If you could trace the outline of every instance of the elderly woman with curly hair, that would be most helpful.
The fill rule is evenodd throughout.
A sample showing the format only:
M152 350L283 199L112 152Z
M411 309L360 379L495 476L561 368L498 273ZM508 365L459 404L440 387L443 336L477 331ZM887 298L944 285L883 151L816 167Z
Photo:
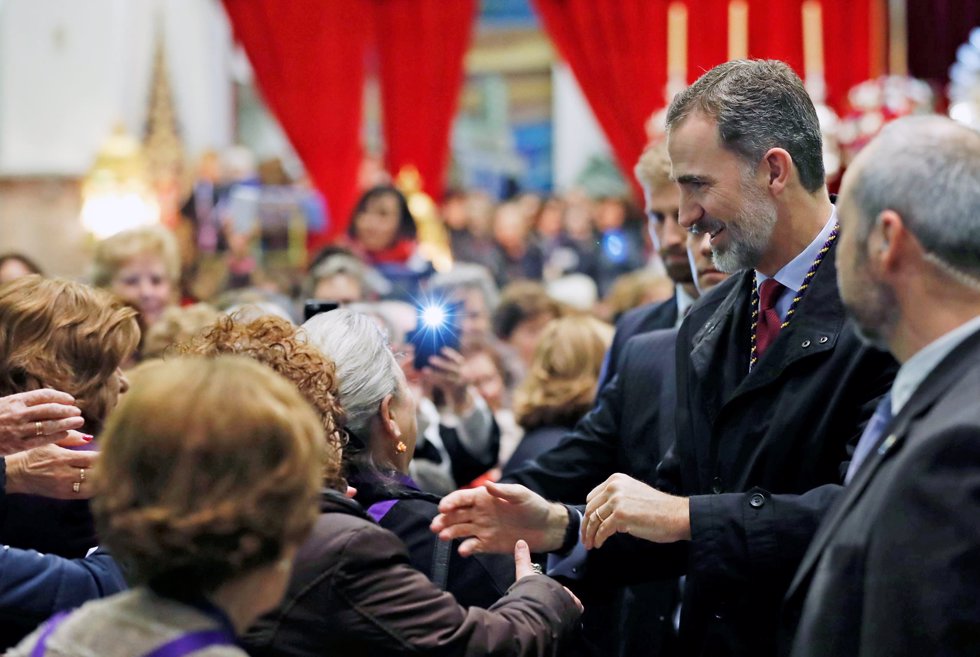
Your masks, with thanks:
M274 606L282 596L298 546L308 534L316 516L316 496L321 483L324 442L322 424L294 386L264 366L244 358L224 356L213 359L185 359L153 363L134 375L134 386L111 419L104 434L105 451L93 480L98 492L92 504L101 537L127 569L133 589L55 617L9 652L11 656L44 655L51 657L86 654L114 657L141 657L152 654L179 657L193 653L230 657L246 655L236 644L236 637L259 615ZM245 404L227 403L247 399Z
M343 476L358 491L355 499L365 507L372 518L399 536L409 549L411 564L431 578L445 580L442 585L465 606L489 607L500 598L514 581L514 559L499 555L482 555L473 559L451 559L451 544L441 545L446 567L441 576L433 572L439 542L427 527L436 514L439 498L418 490L406 473L415 443L414 399L407 389L401 391L399 399L390 401L404 451L393 445L392 459L385 454L390 437L381 427L392 426L376 422L386 390L403 377L383 337L367 316L349 310L324 314L311 334L275 316L264 316L244 323L237 314L219 319L189 343L176 347L180 353L207 356L229 353L245 355L264 363L294 383L320 416L331 445L330 453L340 459L343 450ZM339 477L340 463L331 461L329 469L334 475L325 485L336 490L346 490L345 481ZM344 437L339 434L339 421L345 424Z
M174 346L178 354L211 357L230 354L242 355L266 365L292 383L311 407L315 410L325 434L326 444L324 454L323 485L332 490L345 491L346 483L341 473L341 453L346 440L340 429L342 410L337 398L338 387L334 362L315 347L309 344L296 326L278 316L266 315L250 321L242 321L240 314L222 317L206 327L190 341Z
M555 447L568 432L592 407L595 399L598 380L604 356L612 340L613 330L610 326L589 316L575 315L551 321L543 329L527 376L515 393L514 412L518 423L526 432L503 469L504 478L519 469L522 465Z
M84 421L82 432L98 437L105 419L129 384L119 368L136 346L140 335L135 317L137 313L106 292L67 280L43 279L37 275L20 278L0 288L0 396L50 387L72 395ZM87 500L92 490L87 478L95 458L95 452L67 450L57 445L48 445L5 457L5 493L27 493L0 500L5 509L0 520L0 540L7 544L68 557L80 557L97 544Z
M533 573L526 544L522 546L516 570L519 581L491 609L465 608L414 567L407 548L397 536L379 526L357 502L345 496L346 484L340 473L339 438L335 430L355 416L364 418L364 407L338 412L337 399L343 388L332 361L300 330L275 317L262 317L244 324L233 317L220 320L182 349L186 353L210 356L232 353L246 355L269 365L291 380L317 412L328 436L319 516L310 539L299 549L284 603L258 621L243 639L252 656L345 654L369 656L438 653L446 655L482 654L517 655L550 655L581 613L576 600L555 581ZM389 398L383 403L404 439L409 440L409 425L414 422L414 402L408 397L392 404ZM384 339L373 323L364 317L365 326L385 349ZM376 414L381 421L381 399ZM401 375L396 364L392 375ZM407 390L402 374L402 389Z

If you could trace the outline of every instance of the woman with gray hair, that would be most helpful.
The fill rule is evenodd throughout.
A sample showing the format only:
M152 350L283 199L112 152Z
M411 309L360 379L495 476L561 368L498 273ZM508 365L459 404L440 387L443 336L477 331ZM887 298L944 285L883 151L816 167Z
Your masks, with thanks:
M344 411L344 425L350 439L344 451L345 471L348 481L357 491L356 499L377 522L400 537L408 548L412 565L455 596L462 605L488 607L501 597L513 582L514 564L512 557L482 554L474 560L451 559L453 545L439 542L428 527L437 513L438 497L420 490L408 473L418 436L417 400L384 335L371 317L344 308L312 317L303 327L310 342L335 362L339 388L338 397Z

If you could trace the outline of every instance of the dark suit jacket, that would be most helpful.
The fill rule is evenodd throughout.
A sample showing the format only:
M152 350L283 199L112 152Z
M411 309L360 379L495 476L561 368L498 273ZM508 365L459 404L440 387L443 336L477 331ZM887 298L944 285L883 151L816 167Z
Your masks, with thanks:
M819 529L790 588L784 612L784 626L789 630L799 624L792 656L909 657L976 655L980 652L980 402L980 332L965 340L926 378L894 420Z
M621 352L628 341L636 335L662 329L674 329L678 316L677 299L676 294L666 301L647 304L630 310L623 314L616 324L616 331L604 364L599 383L599 389L605 386L613 377L618 369Z
M603 388L594 407L557 446L507 477L505 481L521 484L550 499L572 504L583 503L588 493L613 473L621 472L653 484L658 463L673 441L676 401L674 379L675 360L674 348L677 332L672 329L642 334L631 339L624 348L620 362L622 371Z
M678 331L671 329L637 335L627 342L620 355L619 372L602 390L595 406L558 445L503 480L523 484L546 497L572 504L583 503L588 493L613 473L622 472L648 483L654 482L658 463L673 442L676 398L674 345ZM678 598L676 582L672 580L645 584L614 590L601 586L578 591L585 596L587 611L583 618L586 639L591 641L593 650L604 657L612 655L626 656L669 655L673 632L671 617Z
M695 304L679 331L677 343L677 442L659 468L658 488L690 497L692 542L660 546L623 536L609 542L589 559L590 576L602 581L629 580L688 572L681 621L681 653L687 655L742 655L756 657L775 654L779 607L788 585L820 520L841 489L842 467L881 395L889 389L897 366L890 356L863 344L846 318L836 285L834 248L815 275L789 326L783 330L749 374L752 271L747 271L720 284Z

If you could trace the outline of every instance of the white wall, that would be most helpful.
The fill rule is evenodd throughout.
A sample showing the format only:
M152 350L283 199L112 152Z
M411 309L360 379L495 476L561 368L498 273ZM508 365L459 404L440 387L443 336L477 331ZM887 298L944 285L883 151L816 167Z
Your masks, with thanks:
M557 62L553 68L553 115L554 135L553 146L554 182L557 190L566 190L574 185L577 177L593 154L611 155L611 149L591 109L569 67L564 62Z
M171 82L181 133L189 157L207 148L222 148L231 142L233 110L232 88L228 69L232 35L219 0L1 0L0 5L0 175L82 175L89 167L97 150L116 122L122 121L133 134L142 136L146 118L156 30L163 29Z

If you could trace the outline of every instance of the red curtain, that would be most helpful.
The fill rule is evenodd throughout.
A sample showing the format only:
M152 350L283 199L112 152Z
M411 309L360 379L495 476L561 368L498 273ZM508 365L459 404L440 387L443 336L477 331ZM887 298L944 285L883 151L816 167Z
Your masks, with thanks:
M692 82L708 70L728 60L728 0L700 0L687 2L688 14L688 83Z
M780 0L776 3L769 0L750 0L748 4L749 11L748 20L748 55L752 58L781 60L790 65L799 75L803 76L803 58L802 0Z
M872 0L821 0L823 32L824 76L827 87L827 104L839 110L846 109L846 92L854 85L873 77L872 30L885 30L884 24L872 25ZM801 77L805 76L803 40L802 0L783 0L779 2L764 0L752 0L749 4L749 57L779 59L789 64Z
M667 0L533 0L547 32L574 74L610 144L624 175L633 184L638 196L640 192L630 172L646 144L644 125L650 115L665 104L667 31Z
M361 157L360 137L365 49L370 27L370 5L361 1L339 0L223 0L236 37L246 51L265 99L302 161L313 182L326 198L332 222L324 234L311 236L311 246L318 247L343 232L356 199L356 179Z
M878 75L875 48L875 36L882 37L886 28L881 15L876 22L872 5L877 0L822 0L825 71L827 87L827 104L841 112L847 109L846 95L849 89L859 83Z
M424 190L436 199L442 195L449 155L450 133L463 78L463 58L468 48L475 20L476 0L375 0L374 4L387 168L395 176L403 166L412 165L420 171Z

